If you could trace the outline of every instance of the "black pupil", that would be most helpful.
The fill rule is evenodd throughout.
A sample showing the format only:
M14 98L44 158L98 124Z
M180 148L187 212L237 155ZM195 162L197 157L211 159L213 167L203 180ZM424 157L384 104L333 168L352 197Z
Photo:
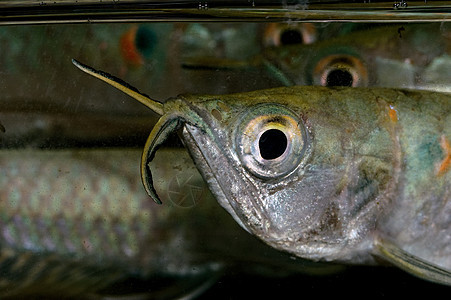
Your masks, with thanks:
M352 86L353 82L353 80L352 76L349 71L341 69L337 69L332 71L327 75L326 85L329 86Z
M275 159L281 156L285 151L287 147L287 138L285 134L281 131L277 129L269 129L262 134L259 140L259 144L260 154L262 158L266 160L270 160Z
M280 40L281 44L283 45L302 44L303 42L303 38L300 32L296 30L286 30L281 33Z

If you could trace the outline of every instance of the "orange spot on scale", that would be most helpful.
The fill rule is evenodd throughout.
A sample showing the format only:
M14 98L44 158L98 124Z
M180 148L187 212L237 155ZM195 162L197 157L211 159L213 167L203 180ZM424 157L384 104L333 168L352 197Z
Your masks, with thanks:
M450 169L451 165L451 148L450 143L444 135L441 136L440 144L443 150L444 150L445 156L438 167L437 176L441 176L443 175Z
M398 117L396 109L393 107L395 106L389 105L388 115L390 119L392 122L396 122L398 121Z
M133 26L126 32L121 36L120 41L120 50L123 57L125 61L129 64L133 66L138 66L143 65L144 61L143 58L138 51L136 47L135 41L136 35L138 28L138 26Z

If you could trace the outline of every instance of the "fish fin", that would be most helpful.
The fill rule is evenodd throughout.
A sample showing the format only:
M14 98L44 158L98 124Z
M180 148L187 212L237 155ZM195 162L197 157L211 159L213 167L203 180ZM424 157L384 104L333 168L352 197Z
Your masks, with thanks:
M156 124L152 130L147 140L142 154L141 163L141 176L142 182L147 193L158 205L162 203L157 194L155 189L153 185L152 175L148 163L152 161L159 146L166 140L168 136L178 128L180 124L180 119L178 116L170 115L163 115Z
M223 276L222 265L219 270L209 271L196 275L188 275L178 278L171 278L171 284L158 285L159 277L155 276L145 279L138 278L136 284L132 278L125 278L123 282L119 282L114 284L100 292L88 294L89 299L130 300L146 300L150 299L169 300L192 300L197 299L203 295L208 290ZM109 293L109 289L118 290L118 288L122 288L120 294ZM129 285L133 290L129 291ZM127 282L127 286L123 285ZM140 291L144 289L147 291Z
M446 285L451 285L451 271L441 268L405 251L387 240L378 239L376 242L376 246L379 256L387 260L396 266L413 275L430 281Z
M163 116L164 111L162 102L157 101L152 99L146 95L138 91L138 90L122 80L108 73L98 70L86 65L81 63L73 58L72 63L82 71L99 79L118 89L146 106L151 109L156 113Z
M285 86L293 86L296 84L291 80L278 68L273 64L267 60L259 57L248 61L242 61L230 59L223 58L209 57L204 57L200 58L188 58L182 63L182 67L187 69L224 70L241 69L245 69L254 67L263 66L266 70L272 77L276 79Z

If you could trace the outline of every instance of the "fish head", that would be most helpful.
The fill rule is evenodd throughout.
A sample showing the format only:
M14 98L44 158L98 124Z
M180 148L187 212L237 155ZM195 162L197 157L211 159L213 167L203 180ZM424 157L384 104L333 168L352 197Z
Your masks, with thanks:
M203 107L198 109L203 118L203 128L186 122L183 129L183 137L186 146L190 151L200 171L209 184L218 201L234 218L240 225L248 231L264 239L273 239L275 234L299 222L298 217L295 221L278 207L285 201L285 208L297 206L295 202L291 200L296 192L288 189L297 181L299 170L308 159L311 151L309 136L303 120L288 106L261 97L244 100L237 94L235 99L215 99L200 102Z
M357 192L361 196L351 195L354 187L359 186L365 172L362 159L351 155L353 151L346 146L352 144L351 135L346 136L348 123L342 117L327 113L327 101L321 100L330 90L316 88L298 87L220 96L188 96L174 100L178 105L167 103L167 107L190 107L189 111L194 117L183 117L183 140L201 173L218 201L242 227L275 248L293 253L301 257L316 260L345 260L355 254L348 253L353 245L361 245L373 223L374 209L370 212L366 203L373 191L373 181Z
M355 113L355 105L341 100L354 97L354 89L338 89L335 94L332 89L317 87L291 87L226 95L182 95L162 103L154 101L117 80L105 74L75 62L79 68L117 87L158 113L161 117L150 133L144 149L141 164L142 181L147 192L156 202L161 202L153 186L149 164L159 147L171 133L181 130L183 142L190 152L197 167L217 200L243 228L276 249L287 251L301 257L316 260L351 260L355 254L355 248L365 243L372 226L380 192L390 175L391 152L379 148L390 149L390 138L384 135L384 131L366 124L373 124L377 114ZM364 103L362 107L374 106L372 100L364 95L355 103Z

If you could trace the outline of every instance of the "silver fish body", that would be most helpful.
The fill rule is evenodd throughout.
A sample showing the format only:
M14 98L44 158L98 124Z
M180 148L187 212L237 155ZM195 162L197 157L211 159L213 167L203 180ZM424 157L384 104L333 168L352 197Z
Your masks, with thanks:
M156 188L167 205L161 207L151 201L141 187L139 172L140 150L131 149L120 149L6 150L0 150L0 296L48 295L55 297L76 297L90 295L108 295L108 291L125 280L132 278L146 282L148 296L164 299L172 299L212 283L227 269L236 268L242 260L246 262L246 270L252 274L253 265L257 274L265 271L282 276L307 272L319 274L328 272L328 267L300 262L295 264L289 256L284 256L249 236L219 207L184 149L171 148L161 149L152 164L156 180ZM130 290L132 294L140 291Z
M449 219L451 179L450 171L451 97L447 94L406 90L386 89L299 87L283 88L220 96L179 96L162 104L144 96L136 96L125 87L118 87L162 116L150 134L143 153L141 170L144 185L149 195L158 202L159 198L152 184L152 174L147 164L170 133L183 126L183 138L196 164L217 200L235 219L241 226L273 247L312 260L372 264L376 263L375 256L382 257L412 273L433 281L450 284L451 256L451 236ZM114 79L74 61L81 70L108 82Z

